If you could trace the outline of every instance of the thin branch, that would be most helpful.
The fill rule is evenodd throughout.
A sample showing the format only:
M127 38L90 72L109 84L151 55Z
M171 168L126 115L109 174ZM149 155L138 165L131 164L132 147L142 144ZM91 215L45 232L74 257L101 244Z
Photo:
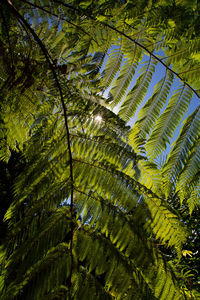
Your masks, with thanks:
M72 283L71 282L73 263L72 245L73 237L73 205L74 207L73 198L73 171L72 156L70 138L69 128L68 124L67 115L67 108L66 110L63 94L62 89L57 76L54 66L53 61L48 51L43 43L27 21L24 18L16 9L11 3L5 0L4 0L6 4L10 9L16 17L17 19L21 21L30 32L42 51L51 70L53 74L57 87L59 91L61 103L62 105L65 124L67 135L67 140L69 155L70 170L71 188L71 200L70 204L71 216L71 240L70 249L72 262L71 266L70 275L70 284ZM66 88L69 90L70 93L69 87Z
M125 33L111 25L108 24L104 22L102 22L98 20L94 17L90 15L89 15L84 11L78 8L76 8L59 0L53 0L54 2L62 5L68 8L77 12L82 13L92 20L97 21L100 23L116 32L125 37L134 43L145 51L150 55L156 60L160 63L168 70L171 72L193 91L195 95L199 98L200 98L200 97L194 88L193 88L186 82L184 80L178 73L174 71L162 61L163 60L159 58L149 50L143 45L133 39Z

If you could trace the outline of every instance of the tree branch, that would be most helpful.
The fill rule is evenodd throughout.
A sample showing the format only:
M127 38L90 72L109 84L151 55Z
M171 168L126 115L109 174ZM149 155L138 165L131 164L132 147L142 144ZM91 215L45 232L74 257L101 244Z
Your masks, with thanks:
M73 198L73 191L74 187L73 178L73 169L72 156L70 139L70 135L67 117L67 108L66 110L63 94L62 89L57 76L54 66L53 61L48 51L43 43L27 21L24 18L9 1L5 0L4 0L6 4L19 21L21 21L24 25L30 32L42 51L51 70L57 86L58 90L59 90L60 98L63 110L64 119L67 135L67 140L69 156L70 169L71 189L70 209L71 211L71 240L70 249L72 262L71 266L70 275L70 284L71 282L73 263L72 245L73 239L73 205L74 207ZM67 87L67 88L70 94L71 92L68 86Z

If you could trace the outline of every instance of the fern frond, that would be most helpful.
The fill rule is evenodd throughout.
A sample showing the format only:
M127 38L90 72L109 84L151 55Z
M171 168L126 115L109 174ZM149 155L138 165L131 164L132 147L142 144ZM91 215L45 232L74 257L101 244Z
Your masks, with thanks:
M181 195L187 194L187 191L191 185L195 186L196 182L194 181L198 181L199 176L200 162L200 143L199 139L198 139L192 148L190 156L188 158L187 163L183 169L178 179L176 187L176 192L177 190L180 194L182 202L183 200L183 196ZM194 178L197 176L197 179Z
M139 112L137 120L132 129L132 132L135 133L133 138L133 133L131 136L132 141L134 138L134 144L136 144L136 146L140 146L143 139L143 143L147 136L153 128L159 116L161 111L167 100L167 97L170 91L171 86L173 82L173 75L170 71L166 71L165 77L159 81L159 83L155 86L154 93L151 98L150 98Z
M102 83L101 84L104 89L108 88L109 86L112 82L115 76L120 68L123 56L121 51L121 47L117 45L116 49L111 50L109 54L109 58L105 66L105 67L102 79L101 78Z
M199 195L200 146L199 141L199 109L188 118L174 147L164 168L164 189L159 166L139 153L146 153L145 145L147 138L151 135L146 145L150 159L160 155L173 135L188 107L193 92L198 96L199 55L198 13L195 8L196 1L172 1L128 1L83 1L41 0L36 2L23 0L15 6L9 1L0 1L0 74L1 87L0 120L2 127L0 131L0 158L4 160L0 181L3 186L3 210L5 225L0 219L0 232L3 245L0 249L0 288L2 300L75 299L103 299L180 300L185 299L182 277L175 263L180 256L182 243L186 243L187 234L184 223L168 202L176 207L175 198L188 203L190 212L197 203ZM132 118L147 94L158 61L167 69L165 77L158 83L151 98L144 105L130 135L130 127L124 123ZM173 82L172 73L182 80L184 85L170 100L166 110L163 110ZM146 53L150 58L144 65L134 87L129 92L138 63ZM115 115L105 104L112 100L111 106L121 104L119 115ZM111 91L113 99L105 99L101 93ZM167 56L160 59L155 49L163 50ZM165 198L168 180L172 194ZM187 57L176 50L185 51L188 43ZM162 61L172 63L173 71L169 66ZM184 19L178 17L179 8ZM174 268L168 260L173 259Z
M132 179L132 178L121 172L116 171L113 169L111 169L114 174L118 177L123 179L123 185L118 183L118 187L120 188L122 194L124 188L123 186L126 181L127 187L131 187L130 194L132 194L131 190L135 190L144 196L144 198L149 207L150 212L152 215L152 228L157 237L158 238L165 242L168 242L169 246L175 246L180 255L181 244L185 242L186 236L184 232L183 228L180 224L177 216L172 212L168 208L161 199L154 194L144 186ZM97 192L111 198L111 194L114 201L115 194L106 193L106 186L107 182L109 185L116 186L112 178L107 178L108 166L106 167L107 171L100 166L98 168L96 164L96 168L95 174L91 173L92 178L88 178L88 182L92 183L91 188L96 189ZM123 200L122 205L128 201L128 195L124 196L120 195ZM79 183L80 185L84 185L83 179ZM96 185L94 187L92 179L96 181ZM89 165L86 163L89 169ZM95 168L93 164L92 168ZM98 177L99 181L96 180ZM99 169L99 171L96 170ZM125 190L128 191L128 189ZM119 200L119 194L118 197Z
M187 198L187 204L191 215L193 211L198 205L199 207L200 201L200 177L197 181L196 179L195 181L192 185L191 183L188 190L190 194L189 195ZM181 193L180 193L181 195L183 194ZM184 194L183 196L185 196Z
M143 265L148 264L147 255L149 260L153 259L152 249L148 244L143 248L145 241L141 237L143 229L142 228L138 229L139 223L137 227L136 225L140 217L142 221L143 217L141 209L140 214L138 209L133 207L131 211L134 211L134 219L132 219L131 214L127 212L127 206L126 202L122 207L119 200L119 207L116 206L116 204L112 204L106 199L104 199L91 191L87 194L78 189L75 190L80 194L77 198L81 200L77 202L77 208L83 223L87 223L89 227L95 229L103 234L108 237L113 244L119 251L124 252L127 257L132 257L132 253L136 254L135 262L138 266L142 263ZM135 195L135 200L133 199L135 202L138 201L139 195ZM136 212L138 212L138 216L135 216ZM135 245L137 244L137 250Z
M99 276L90 272L89 273L85 267L80 265L78 268L78 272L72 276L72 294L73 299L77 300L82 299L86 300L89 299L93 299L93 300L97 299L102 300L100 299L105 299L109 300L113 299L113 297L110 292L105 289L102 282L101 276Z
M170 49L166 49L165 52L166 57L165 58L168 64L172 64L173 66L182 77L187 82L193 87L198 89L199 86L197 77L199 74L199 61L200 63L199 48L200 42L199 38L186 38L184 37L175 43L171 45Z
M40 260L33 264L31 268L27 270L23 276L14 280L8 287L6 293L2 295L2 299L7 300L17 296L23 289L27 285L33 280L37 281L38 286L40 285L41 289L32 290L32 296L35 298L41 297L44 292L48 292L51 288L51 286L56 286L54 272L57 267L57 276L62 278L64 269L66 268L65 275L67 278L69 275L69 268L68 268L71 263L71 259L69 254L68 245L64 243L61 243L56 246L49 249L45 256ZM50 275L43 281L39 274L40 274L42 269L48 269ZM43 284L43 289L41 286Z
M109 239L100 234L93 232L89 234L90 231L85 228L80 229L76 236L77 241L76 248L77 256L80 260L85 262L87 268L97 276L102 276L105 282L105 289L114 296L118 299L124 295L132 295L132 287L137 290L137 293L142 295L143 286L138 284L137 279L139 276L135 274L141 272L134 266L134 262L126 259L126 256L117 249L114 246L109 240ZM146 283L146 289L148 289L148 285ZM112 260L108 259L112 256Z
M146 148L148 153L152 159L156 157L161 154L161 151L165 150L167 144L172 137L184 114L187 110L192 96L192 92L187 86L183 85L183 86L179 88L169 101L167 107L160 117L156 123L155 127L148 140L146 144Z
M153 74L155 70L155 67L157 63L154 59L150 57L148 62L143 66L141 70L141 74L138 78L134 87L130 90L121 106L119 113L119 116L123 118L124 120L128 121L132 117L133 117L138 107L142 102L147 92Z
M161 196L162 194L160 187L162 185L162 181L161 172L156 164L147 160L139 160L137 164L137 166L139 170L139 176L136 175L137 180L143 185L152 190L156 194Z
M134 51L131 56L127 57L126 61L124 62L120 71L119 75L114 82L113 85L112 89L110 91L110 96L112 100L111 105L113 107L117 105L122 99L126 92L130 84L135 73L135 71L138 65L138 61L140 60L141 56L141 52L137 45L135 45L134 50Z
M158 263L154 279L155 281L155 288L154 286L155 292L155 296L157 299L161 299L163 300L168 299L172 300L177 299L183 299L185 298L182 292L176 284L174 284L175 277L173 273L173 271L170 265L170 263L167 267L166 265L161 258L158 262Z
M168 195L171 188L171 191L181 171L187 164L187 160L190 152L193 146L199 138L200 134L200 107L199 107L185 120L184 125L178 138L174 143L174 146L170 152L168 158L163 167L163 174L166 186L166 191Z
M55 210L52 214L50 210L42 213L38 210L37 212L32 212L32 215L29 215L29 220L25 223L26 227L31 226L30 230L27 233L23 226L18 227L16 226L12 226L10 234L10 238L13 240L15 238L17 242L18 237L20 234L23 242L22 245L16 245L13 250L14 250L12 256L11 254L7 262L6 267L8 271L17 265L18 261L22 259L22 255L23 257L24 265L19 268L19 272L23 273L26 262L31 260L33 263L48 250L49 245L55 245L66 236L70 229L69 209L66 207L62 207L62 208ZM42 221L47 215L51 215L44 222L39 231L39 226ZM10 241L7 242L10 243Z
M148 206L151 214L151 219L147 221L146 227L151 226L152 229L155 235L156 239L160 239L162 242L166 243L166 241L169 246L175 246L175 247L180 258L181 254L181 249L182 245L186 240L187 234L185 230L184 229L183 225L181 225L177 215L168 208L160 199L152 197L145 197L144 199Z

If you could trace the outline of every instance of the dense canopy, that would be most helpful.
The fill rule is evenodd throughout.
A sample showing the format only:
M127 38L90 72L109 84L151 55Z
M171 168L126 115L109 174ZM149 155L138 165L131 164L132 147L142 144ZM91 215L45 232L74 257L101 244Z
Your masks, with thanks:
M0 110L0 177L1 191L0 204L0 292L2 300L111 299L162 300L200 299L199 221L200 169L200 109L199 102L200 80L200 7L197 0L140 0L136 1L122 0L97 1L63 0L1 0L0 5L0 88L1 95Z

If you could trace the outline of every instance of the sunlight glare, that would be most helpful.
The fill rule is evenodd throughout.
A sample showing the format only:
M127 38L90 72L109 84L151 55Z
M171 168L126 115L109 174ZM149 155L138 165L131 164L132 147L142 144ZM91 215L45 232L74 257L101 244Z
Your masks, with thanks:
M101 115L97 115L95 118L95 121L99 123L101 123L102 119L102 116Z

